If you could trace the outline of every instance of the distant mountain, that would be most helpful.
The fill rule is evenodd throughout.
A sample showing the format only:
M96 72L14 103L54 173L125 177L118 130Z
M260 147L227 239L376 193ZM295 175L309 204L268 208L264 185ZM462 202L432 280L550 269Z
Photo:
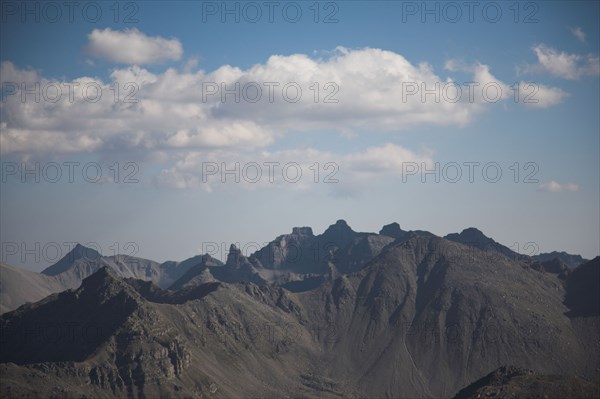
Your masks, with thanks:
M70 282L69 286L77 287L82 280L104 267L108 267L119 276L126 278L134 278L152 282L165 289L184 275L192 267L202 262L206 255L199 255L180 262L169 261L161 263L146 259L125 255L103 256L91 248L87 248L78 244L72 251L55 264L44 270L42 274L55 276L63 281Z
M397 222L395 222L390 224L383 226L379 233L380 235L387 236L394 238L399 241L404 241L411 238L420 236L427 237L434 237L435 235L427 231L420 230L416 230L406 231L402 230Z
M565 264L571 269L575 268L580 265L588 261L579 255L569 254L565 252L560 252L555 251L548 253L542 253L531 257L535 260L542 262L550 261L555 259L559 260Z
M394 242L394 238L385 235L369 234L355 238L349 243L345 247L337 249L332 255L329 261L334 267L339 274L347 274L355 272L361 269L369 261L381 253L386 247Z
M345 245L333 251L329 276L316 285L294 292L267 282L214 282L184 285L177 291L166 291L148 281L125 279L108 266L86 278L77 290L70 290L0 316L3 349L0 353L1 397L47 397L312 397L329 398L352 397L450 397L508 363L541 375L576 375L580 378L598 379L600 315L582 311L581 304L595 299L600 283L592 279L600 267L597 259L577 269L564 280L555 273L535 269L526 263L503 256L490 257L485 251L437 237L414 237L396 244L394 237L358 233L350 241L345 233L339 243ZM261 268L232 245L226 265L210 265L206 257L203 271L223 271L223 278L245 274L251 278L271 269ZM352 247L362 255L372 250L373 257L359 267L347 266L351 273L332 274L345 254L352 254ZM583 289L592 293L582 298L569 296ZM569 381L551 386L558 391L573 384ZM469 251L469 258L457 257L454 250ZM516 393L510 380L504 388Z
M553 258L552 260L544 261L534 261L530 263L530 267L536 270L557 274L563 280L567 278L570 272L570 270L568 266L558 258Z
M36 302L46 297L51 294L65 290L72 287L65 286L61 281L52 276L49 276L4 264L0 264L0 314L14 309L28 302Z
M475 227L470 227L465 229L460 233L452 233L445 236L445 239L479 249L493 256L495 254L501 254L511 259L524 259L528 258L513 251L509 248L488 237Z
M152 281L159 285L164 284L164 280L170 279L164 272L166 268L161 268L160 264L150 260L128 256L121 255L105 257L93 249L78 244L75 248L61 259L55 264L42 271L42 274L56 277L69 286L76 287L80 284L82 280L104 267L108 267L112 269L119 275L123 277L129 277ZM168 266L176 267L176 263Z
M82 281L104 267L110 268L116 275L126 278L133 278L152 282L163 288L167 288L184 275L194 266L200 263L208 255L201 255L179 262L169 261L162 264L154 261L125 255L109 256L105 257L93 249L77 244L75 248L56 263L39 273L32 272L6 265L0 266L0 313L12 310L27 302L35 302L51 294L79 287ZM223 265L220 261L212 259L215 265Z
M214 282L215 279L209 270L213 267L219 267L224 266L222 262L213 258L209 255L203 255L198 257L194 257L194 265L188 268L187 272L184 274L171 285L169 287L170 290L179 290L188 286L195 286L210 282Z
M261 285L267 282L259 274L256 268L241 252L242 251L233 244L231 244L226 263L223 267L217 268L212 268L211 272L216 279L224 282L233 283L246 281Z
M345 220L339 220L334 224L330 225L322 234L315 236L310 227L295 227L291 234L283 235L278 237L263 248L251 255L250 259L258 268L278 270L277 276L287 272L294 274L315 275L313 274L328 275L344 274L359 270L363 265L376 256L388 245L419 236L435 236L431 233L424 231L402 231L397 222L384 226L379 234L354 231ZM270 274L261 272L266 275Z
M327 249L322 248L320 238L314 235L311 227L295 227L291 234L281 235L250 256L251 261L258 267L278 272L283 271L302 274L311 273L323 273L327 271L321 261L326 257L323 252Z
M40 273L50 276L55 276L62 273L71 271L74 264L80 261L94 262L101 261L102 255L94 249L86 247L78 243L70 252L53 265L45 269Z
M291 234L281 235L264 247L250 256L250 261L260 268L299 274L326 274L331 272L328 262L337 250L346 248L359 238L375 234L371 233L359 233L352 230L344 220L339 220L334 224L329 226L321 235L315 236L310 227L295 227Z
M296 292L315 287L328 279L360 270L365 264L384 250L386 246L399 241L392 236L372 233L355 232L344 220L339 220L334 224L330 225L321 235L315 235L310 227L294 227L290 234L281 235L248 257L242 256L237 249L233 259L231 251L225 268L196 266L170 287L175 290L183 286L200 282L217 281L229 282L248 281L258 284L278 284ZM417 232L406 232L405 239L422 235L433 236L430 232ZM385 226L382 231L387 231Z
M331 225L326 229L324 233L319 236L319 240L325 249L328 246L334 246L340 248L346 247L348 245L356 238L364 235L368 233L358 233L352 230L349 226L345 220L338 220L335 224Z
M343 220L338 220L319 235L314 235L311 227L294 227L290 234L281 235L248 257L244 256L237 249L230 253L226 264L206 255L198 255L180 262L170 261L160 263L145 259L121 255L105 257L93 249L78 244L70 253L42 272L42 277L21 278L19 284L10 282L7 276L13 276L19 270L14 268L12 274L6 273L6 280L0 275L0 283L7 287L0 308L0 312L11 310L26 302L33 302L51 293L78 287L83 279L104 267L109 267L122 277L139 279L152 282L160 287L176 290L209 282L234 282L249 281L260 285L271 284L280 285L294 292L300 292L314 288L326 281L331 280L341 275L357 272L371 260L390 247L417 237L437 237L431 233L423 230L403 231L397 222L383 226L379 233L356 232ZM446 239L485 251L491 259L503 256L528 262L536 270L558 274L564 281L568 272L564 265L567 260L571 265L577 263L581 256L555 252L531 258L516 253L485 235L475 228L469 228L458 234L448 234ZM468 252L455 255L466 261L470 257ZM39 281L43 281L42 288L38 288ZM456 247L450 247L450 251L456 252Z

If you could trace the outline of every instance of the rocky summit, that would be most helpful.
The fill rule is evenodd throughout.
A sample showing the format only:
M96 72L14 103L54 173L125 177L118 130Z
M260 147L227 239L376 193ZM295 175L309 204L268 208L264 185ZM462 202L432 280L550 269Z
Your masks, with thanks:
M559 257L541 260L506 252L505 247L473 228L441 238L425 231L403 231L398 224L388 224L377 233L354 232L345 221L338 221L318 236L308 227L297 227L289 234L281 235L253 254L244 254L233 244L224 263L205 254L179 262L160 263L128 258L75 256L61 260L42 274L24 274L11 266L2 265L2 303L8 307L0 317L2 348L0 352L1 394L3 398L40 397L81 398L276 398L524 398L597 397L600 384L600 256L571 269Z

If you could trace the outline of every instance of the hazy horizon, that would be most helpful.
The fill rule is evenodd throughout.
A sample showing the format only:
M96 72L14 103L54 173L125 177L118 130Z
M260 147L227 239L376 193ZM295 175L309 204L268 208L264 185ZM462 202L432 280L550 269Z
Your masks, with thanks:
M425 10L420 2L277 2L273 9L259 3L219 2L127 2L113 8L107 3L87 3L74 9L31 1L4 3L1 16L0 195L2 262L40 271L56 258L52 248L72 242L98 243L104 254L129 253L128 242L136 245L135 255L154 260L181 260L200 253L207 243L265 243L297 226L311 226L316 233L342 218L356 231L377 232L385 224L398 222L404 230L421 229L442 236L471 226L520 253L532 241L541 252L564 251L590 259L600 254L600 128L599 3L586 1L509 3L483 2L473 9L432 1ZM7 256L7 249L23 243L25 249Z

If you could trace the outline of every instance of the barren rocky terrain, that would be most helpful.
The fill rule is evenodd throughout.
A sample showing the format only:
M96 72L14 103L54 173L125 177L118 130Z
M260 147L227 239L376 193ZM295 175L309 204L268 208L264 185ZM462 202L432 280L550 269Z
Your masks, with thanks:
M538 397L538 392L561 392L576 398L598 392L600 368L599 256L571 271L519 257L424 233L404 232L394 226L381 230L390 234L356 233L340 221L319 237L304 228L280 237L259 253L246 257L233 245L225 264L204 255L189 262L173 263L163 276L152 273L158 264L146 262L147 279L129 273L116 262L90 267L80 286L19 307L0 316L2 397L163 397L246 398L250 397L393 398L488 397ZM302 255L298 264L290 260L290 252L327 244L328 251L315 257ZM86 261L79 259L53 277L81 270Z

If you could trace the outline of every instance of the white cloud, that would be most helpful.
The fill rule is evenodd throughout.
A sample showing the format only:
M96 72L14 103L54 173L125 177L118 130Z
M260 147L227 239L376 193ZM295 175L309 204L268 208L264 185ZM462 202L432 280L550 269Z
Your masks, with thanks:
M452 72L463 71L472 71L472 68L463 61L465 60L459 59L450 59L445 62L444 69Z
M399 54L378 49L353 50L338 48L326 58L313 59L303 54L271 56L266 62L244 70L226 64L211 72L193 71L190 65L181 70L169 68L160 73L153 73L137 65L114 70L107 82L84 76L70 81L51 81L30 70L20 70L8 61L1 64L2 76L17 82L26 82L29 89L35 81L41 85L41 101L35 101L30 93L23 102L20 90L1 103L3 128L0 136L2 153L45 153L110 152L117 148L153 152L172 150L235 149L249 151L267 147L289 132L334 131L348 136L363 131L401 131L424 125L451 126L465 126L484 110L489 103L483 95L483 87L492 83L492 89L487 91L488 96L498 96L498 101L512 101L513 94L510 87L492 75L488 65L478 64L468 67L473 76L467 80L477 82L472 98L467 87L462 85L462 95L455 101L448 101L443 85L462 84L435 74L431 66L425 63L415 65ZM567 93L541 85L535 98L540 102L526 105L545 107L558 103ZM48 92L52 100L52 84L61 87L62 95L57 101L48 101ZM437 88L437 100L433 94L423 95L423 89L429 90ZM237 87L238 103L235 94L220 95ZM251 101L259 89L262 95L255 103ZM295 103L291 101L299 88L301 94ZM410 94L407 90L407 82L417 92ZM95 91L103 95L95 101ZM219 90L213 96L207 89ZM336 100L327 104L326 99Z
M176 132L166 139L166 144L175 148L198 147L221 147L242 146L249 148L271 144L274 136L265 129L250 121L241 121L239 122L224 123L216 122L207 126L200 126L190 129L183 129Z
M576 27L571 29L572 34L582 43L585 43L586 41L586 34L582 31L581 27Z
M538 64L524 66L521 71L525 73L535 73L544 72L563 79L576 80L584 76L592 76L600 74L600 58L591 54L585 56L558 51L542 44L532 48L538 59Z
M510 86L504 83L491 74L489 66L478 63L474 64L467 64L463 60L451 59L445 62L445 69L451 71L455 72L459 71L473 74L475 83L476 81L482 88L490 84L487 98L495 98L495 91L500 91L500 100L511 100L532 108L547 108L558 104L570 94L558 88L546 86L538 83L520 81L518 86L514 85ZM482 98L483 90L475 92L480 96L477 100L481 102L486 100Z
M381 146L370 147L360 152L341 154L309 148L274 151L261 151L254 153L246 153L224 150L200 151L190 151L177 155L173 166L162 170L156 180L159 185L182 189L199 188L209 192L226 187L229 184L236 182L234 173L225 174L225 170L232 171L238 166L239 185L249 190L285 187L297 190L306 190L317 185L328 187L334 194L351 195L359 192L375 182L383 180L383 176L402 177L404 163L423 164L432 169L433 162L430 151L418 153L398 145L388 143ZM261 178L252 181L258 175L255 165L259 165ZM298 166L301 171L301 177L294 181ZM287 175L283 175L286 165L290 166ZM269 162L278 163L272 165L269 170Z
M105 59L115 63L143 65L144 64L152 64L170 60L178 60L182 57L183 51L180 41L176 39L166 39L160 36L150 37L136 29L127 29L123 31L116 31L109 28L102 30L94 29L88 36L87 52L96 57Z
M18 85L24 83L30 85L41 80L38 72L32 69L19 69L12 62L3 61L0 65L0 84L10 83L14 83Z
M574 192L579 190L579 186L573 183L569 183L561 184L555 181L551 181L540 185L538 189L539 191L558 192Z
M535 108L547 108L559 104L564 98L569 96L569 94L558 88L549 87L541 84L525 82L519 82L519 102L524 104L525 106Z

